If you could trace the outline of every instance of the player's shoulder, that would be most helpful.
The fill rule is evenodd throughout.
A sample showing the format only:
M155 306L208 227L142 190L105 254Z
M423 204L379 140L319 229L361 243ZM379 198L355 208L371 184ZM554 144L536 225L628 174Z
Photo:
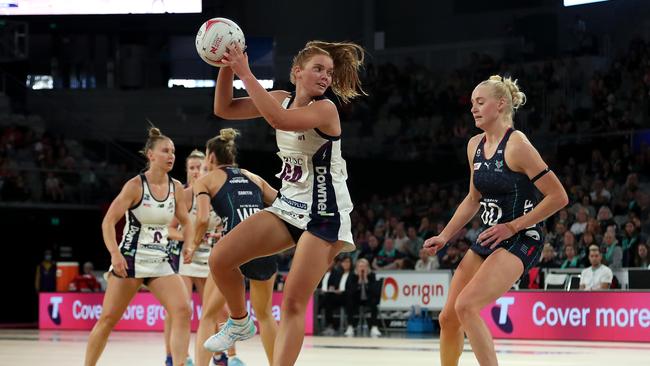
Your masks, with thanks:
M281 102L287 98L291 97L292 94L290 92L283 90L273 90L275 91L271 91L270 93L276 100Z
M530 144L530 140L528 138L525 134L525 133L519 130L514 130L511 134L509 141L511 141L515 143L523 143Z
M472 150L476 149L476 148L485 135L484 131L471 137L468 142L468 150Z
M137 175L131 178L124 184L124 188L127 189L136 189L141 188L143 184L143 180L140 174Z
M182 183L178 180L174 178L171 178L171 181L174 186L178 189L184 192L185 188Z

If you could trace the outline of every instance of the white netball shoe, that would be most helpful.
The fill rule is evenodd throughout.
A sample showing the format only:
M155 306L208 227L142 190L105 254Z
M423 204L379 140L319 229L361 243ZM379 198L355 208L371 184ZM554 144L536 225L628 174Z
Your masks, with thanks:
M204 344L204 348L212 352L221 352L225 351L234 345L236 341L246 340L251 338L256 334L257 329L249 315L244 324L240 325L236 324L231 318L222 326L219 332L206 340Z

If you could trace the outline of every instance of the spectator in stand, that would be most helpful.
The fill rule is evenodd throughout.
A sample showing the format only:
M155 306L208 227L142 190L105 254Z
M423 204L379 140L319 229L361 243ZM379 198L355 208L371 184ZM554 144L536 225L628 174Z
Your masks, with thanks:
M421 251L424 240L418 236L417 237L417 232L414 226L410 226L407 231L408 240L405 244L405 252L414 262L418 258L420 250Z
M602 232L606 231L609 226L616 226L616 224L614 220L613 221L613 217L611 209L607 206L601 206L596 217L600 226L600 228Z
M458 266L462 258L460 254L460 250L454 243L448 246L445 254L442 258L440 266L440 269L456 269Z
M91 262L85 262L83 266L83 274L76 276L69 285L69 291L76 292L97 292L101 290L101 286L93 273L94 267Z
M557 254L553 246L549 243L545 243L542 250L540 261L535 266L541 269L550 268L559 268L560 264L557 258ZM531 288L532 283L535 282L537 283L537 288L544 288L544 278L545 272L539 270L537 278L532 278L532 275L528 280L528 288ZM520 282L520 286L522 285Z
M636 248L635 256L631 267L635 267L650 268L650 258L648 249L649 245L645 243L640 243Z
M620 269L622 266L623 253L622 249L620 245L618 245L618 241L613 230L608 230L605 234L603 238L603 243L605 246L604 250L605 250L604 260L608 267L614 270Z
M415 271L424 272L428 272L436 270L440 268L439 262L438 261L438 257L435 255L429 255L427 251L420 250L419 255L420 253L420 257L415 265Z
M417 232L419 237L424 239L430 237L430 235L433 235L433 231L430 220L427 216L423 216L421 220L420 219L420 224L418 229Z
M474 243L482 230L481 231L481 226L480 219L478 218L474 218L471 222L471 227L466 231L465 235L465 239L467 239L470 243Z
M370 262L368 263L373 263L376 256L378 256L380 250L379 242L378 238L374 235L369 235L367 240L367 244L361 247L361 249L358 254L357 258L364 258Z
M384 241L383 247L375 258L372 264L372 268L375 270L392 270L399 269L400 263L398 260L402 258L402 254L394 248L394 242L392 238L388 237Z
M359 314L359 310L362 305L370 311L371 316L368 323L371 327L370 333L371 337L378 337L382 335L378 328L378 322L377 318L378 310L378 305L380 300L382 281L376 279L375 273L373 273L367 260L363 259L359 259L356 264L355 271L348 276L346 287L346 312L348 315L349 323L345 335L349 337L353 336L359 320L355 315Z
M640 241L638 231L633 221L628 221L625 225L623 234L624 236L621 241L621 244L623 252L623 265L628 267L633 265L633 260L637 252L637 247Z
M593 182L592 189L590 193L591 202L595 205L606 205L610 202L611 198L611 193L606 189L603 180L598 179Z
M573 247L574 251L574 256L576 252L576 240L574 234L570 231L568 230L564 232L564 233L562 241L562 249L563 253L561 257L561 259L567 258L566 257L566 253L565 249L568 245L569 246Z
M346 297L345 292L352 266L352 259L348 256L344 256L340 261L338 268L328 273L332 273L324 279L321 288L326 287L322 294L322 306L325 312L326 329L322 333L323 335L332 336L336 334L337 323L335 325L333 314L335 310L346 305Z
M580 239L578 248L577 253L580 258L581 263L581 267L587 267L590 265L588 256L589 252L589 247L592 245L599 245L595 240L594 235L590 232L586 231Z
M56 176L55 176L53 172L47 172L47 178L45 181L45 188L46 196L50 201L57 202L64 200L64 194L61 180Z
M35 282L35 288L36 292L52 292L56 291L56 263L53 259L52 252L51 250L45 250L43 255L43 259L40 264L36 267Z
M576 221L571 225L570 230L575 236L582 235L585 231L587 226L588 214L588 209L580 207L576 215Z
M570 268L583 268L580 264L580 259L577 255L575 247L572 243L571 245L565 245L564 247L565 255L565 259L559 268L565 269Z
M605 290L610 288L613 278L613 271L605 265L601 263L602 257L599 247L593 244L589 249L589 258L591 265L590 267L586 268L581 272L580 285L580 289L589 291L598 290Z
M572 219L567 208L560 210L557 214L556 218L556 222L559 222L565 225L566 229L570 227L572 223Z
M567 231L566 225L561 222L557 222L554 227L554 231L547 234L546 238L547 242L551 243L556 250L556 251L562 248L562 244L565 232Z
M553 246L549 243L545 243L542 252L540 261L537 265L537 267L544 268L559 268L560 265L557 259L557 255L555 250Z
M409 240L409 239L406 233L404 222L399 222L396 227L393 238L395 248L400 251L404 254L408 254L410 252L404 246Z

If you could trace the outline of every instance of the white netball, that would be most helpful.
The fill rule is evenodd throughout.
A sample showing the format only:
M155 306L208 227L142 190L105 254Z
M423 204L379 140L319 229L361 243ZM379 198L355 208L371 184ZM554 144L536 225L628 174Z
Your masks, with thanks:
M245 49L245 39L242 29L234 22L226 18L212 18L203 23L197 33L195 43L198 54L205 62L213 66L220 67L225 66L221 62L223 55L227 50L226 47L234 42L239 44L241 49Z

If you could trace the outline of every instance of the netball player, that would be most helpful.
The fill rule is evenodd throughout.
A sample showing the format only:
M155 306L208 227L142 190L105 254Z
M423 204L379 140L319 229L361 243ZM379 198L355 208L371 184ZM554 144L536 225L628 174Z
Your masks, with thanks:
M179 228L177 220L173 220L170 226L169 234L170 242L170 257L174 270L180 274L188 290L189 301L191 302L192 291L195 286L200 296L203 296L203 291L206 279L209 273L209 268L207 262L217 226L216 215L212 213L212 220L203 241L198 246L190 263L186 264L180 260L180 249L182 246L182 234ZM196 207L191 186L199 177L207 172L207 167L204 163L205 157L204 153L198 150L193 150L185 160L186 174L186 182L184 192L185 207L189 207L189 214L192 222L196 214ZM169 316L165 318L164 338L165 342L166 357L165 364L171 366L172 362L170 342L170 332L171 320ZM188 365L193 361L188 357L187 361Z
M354 43L331 43L314 41L308 43L294 58L291 70L291 80L296 86L295 93L280 91L267 92L259 83L250 70L247 57L237 45L230 47L223 60L227 67L222 67L218 76L214 104L215 114L228 119L248 119L262 116L275 130L282 168L278 176L282 181L282 189L270 208L255 214L230 231L214 249L210 257L211 272L227 301L231 316L220 332L206 341L205 347L213 351L219 351L227 348L236 341L250 338L255 334L255 328L246 310L242 277L239 266L252 259L280 252L292 246L297 245L290 272L284 290L280 324L273 355L273 365L293 365L298 357L304 337L304 322L306 306L314 291L335 256L342 251L351 251L355 249L351 232L350 213L353 207L346 183L347 176L346 165L341 155L341 124L336 106L323 95L329 87L345 102L362 94L358 73L363 61L363 49ZM232 82L235 73L243 82L250 97L233 99Z
M206 145L206 151L209 173L195 182L194 188L198 209L195 224L195 242L200 241L208 220L208 213L212 208L221 219L223 230L221 234L227 237L229 232L250 216L264 208L264 204L270 205L277 196L277 191L256 174L240 169L236 165L236 146L234 140L237 134L233 128L221 129L219 135L209 140ZM273 256L254 259L240 266L241 273L250 280L251 303L260 326L260 334L269 363L272 362L277 325L272 313L272 297L277 267L276 258ZM196 342L197 365L204 365L203 360L209 358L209 353L202 346L203 342L212 334L219 319L219 312L224 309L225 302L223 296L213 281L207 281L206 286L202 315ZM229 365L241 362L236 358L230 358ZM239 246L248 246L248 242L241 242ZM214 248L221 246L220 240Z
M519 89L515 81L499 76L493 76L479 84L474 90L471 97L472 106L471 110L477 127L484 131L470 139L467 149L470 171L469 193L461 203L449 222L439 235L426 240L424 247L431 255L440 249L481 210L480 216L484 230L462 260L452 279L448 300L439 318L441 327L441 362L443 366L456 365L463 350L464 338L463 331L467 334L474 353L480 365L498 365L491 334L479 314L481 310L506 292L520 276L537 262L543 245L540 223L566 205L568 201L566 193L555 174L549 170L547 165L525 135L513 128L513 114L525 101L525 95ZM538 190L544 198L538 200Z
M142 153L147 157L148 165L146 171L129 180L107 211L102 224L104 242L111 255L111 267L101 315L90 334L86 350L85 365L95 365L106 344L109 334L142 284L144 283L165 308L172 318L171 331L171 350L174 365L184 365L188 347L191 309L182 280L173 270L168 258L168 227L175 216L183 226L189 226L189 219L183 197L183 187L179 182L171 178L168 174L173 167L175 156L174 143L156 128L149 129L149 137ZM183 249L184 260L189 262L195 249L191 246L194 228L190 228L183 233L186 244ZM115 224L126 214L127 220L119 247L116 241Z

